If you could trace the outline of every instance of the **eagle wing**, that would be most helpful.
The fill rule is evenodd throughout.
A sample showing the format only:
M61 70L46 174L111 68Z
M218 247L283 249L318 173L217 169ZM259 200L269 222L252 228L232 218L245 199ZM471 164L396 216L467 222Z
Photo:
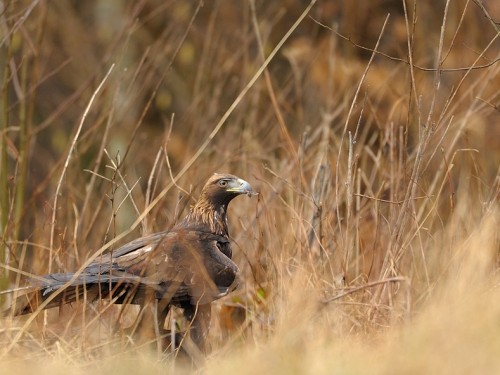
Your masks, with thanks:
M77 276L73 273L62 273L45 275L43 281L35 280L30 283L37 289L17 298L14 310L14 315L26 314L35 311L39 304L74 278L72 282L44 308L49 308L83 299L90 300L108 298L115 303L127 303L142 304L151 299L166 300L173 304L192 303L208 303L228 293L235 285L238 268L226 254L231 249L227 237L208 232L198 227L186 228L175 228L170 231L155 233L132 241L115 250L104 255L88 266Z

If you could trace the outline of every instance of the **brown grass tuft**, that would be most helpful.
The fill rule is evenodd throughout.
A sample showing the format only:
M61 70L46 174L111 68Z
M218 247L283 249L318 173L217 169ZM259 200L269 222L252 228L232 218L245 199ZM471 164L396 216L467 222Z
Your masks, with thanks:
M307 14L304 2L186 2L24 1L2 2L0 10L1 99L0 104L0 181L1 289L20 286L26 276L79 269L89 258L139 235L171 227L193 201L205 179L214 172L229 172L245 178L261 193L257 199L241 199L231 207L230 224L236 260L242 271L242 285L237 291L214 304L215 316L210 334L213 350L199 371L210 373L499 373L499 354L500 181L499 46L498 7L494 1L449 1L444 4L421 1L318 1ZM0 321L0 373L136 373L193 372L191 366L134 343L127 333L138 311L131 308L118 319L121 308L104 303L78 304L40 315ZM182 319L170 318L182 328Z

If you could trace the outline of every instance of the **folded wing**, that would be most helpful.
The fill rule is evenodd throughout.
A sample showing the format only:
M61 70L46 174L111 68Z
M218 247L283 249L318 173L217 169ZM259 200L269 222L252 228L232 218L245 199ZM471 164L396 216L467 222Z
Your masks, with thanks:
M8 314L19 315L30 313L38 309L41 303L58 291L58 294L43 308L50 308L77 301L93 301L99 299L108 299L114 303L143 304L154 299L170 301L169 304L178 305L186 303L208 303L226 294L234 288L238 269L236 265L226 254L230 254L230 246L227 237L206 232L201 227L175 229L146 236L133 241L116 250L102 256L83 270L80 274L70 273L62 273L47 275L40 280L30 280L33 290L17 298Z

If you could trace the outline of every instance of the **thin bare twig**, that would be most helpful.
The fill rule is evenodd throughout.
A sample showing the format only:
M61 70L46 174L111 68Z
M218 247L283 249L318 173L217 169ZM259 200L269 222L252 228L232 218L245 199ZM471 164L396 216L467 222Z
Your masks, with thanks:
M393 277L380 280L372 282L356 287L355 287L337 295L327 298L322 301L323 303L327 303L335 301L345 297L356 292L369 288L379 285L388 283L397 282L401 282L408 281L406 277L397 276L399 277Z
M429 72L436 72L439 68L428 68L413 64L411 61L401 58L395 57L368 47L364 46L353 41L351 38L344 35L338 32L337 30L322 23L311 16L309 16L314 22L323 27L335 33L336 35L352 44L354 46L363 50L365 50L384 57L397 62L401 62L418 70ZM439 69L440 72L444 73L455 72L459 72L471 70L478 70L487 68L492 66L496 64L500 61L500 57L493 60L488 63L481 65L477 65L470 67L447 68L443 68ZM488 16L490 20L494 25L494 21ZM473 0L477 3L478 0ZM497 32L500 32L497 27Z
M48 273L50 273L52 267L53 249L55 229L56 218L58 198L59 197L62 184L64 178L73 152L87 116L94 101L98 94L114 68L115 64L112 64L110 68L101 82L97 88L94 92L83 114L76 133L74 137L71 145L61 174L57 185L54 200L51 225L51 229L49 246L50 252L49 256Z
M368 195L355 193L354 196L361 197L380 202L398 205L402 204L405 201L403 200L395 201L378 198L371 196ZM427 196L422 196L418 197L413 197L412 199L416 200L419 199L423 199L430 198Z
M476 5L482 10L485 16L489 21L498 34L500 31L499 22L494 21L493 19L485 7L482 0L473 0Z
M287 145L287 149L290 154L296 159L298 159L298 154L295 146L289 133L283 116L278 103L275 92L269 72L266 68L264 71L264 76L269 95L277 118L281 135ZM260 32L256 13L255 4L255 0L251 0L250 5L252 16L252 21L256 37L259 47L260 54L262 59L265 60L264 47L262 39Z
M337 171L335 179L335 195L336 203L337 217L339 228L340 240L344 242L344 237L343 233L341 229L341 225L340 221L342 217L340 213L339 190L339 177L340 163L343 146L345 138L346 138L347 128L362 85L365 80L371 65L375 56L375 52L378 48L383 34L390 16L390 14L387 14L381 30L374 48L374 52L372 53L358 84L348 112L342 133L337 157L336 168Z

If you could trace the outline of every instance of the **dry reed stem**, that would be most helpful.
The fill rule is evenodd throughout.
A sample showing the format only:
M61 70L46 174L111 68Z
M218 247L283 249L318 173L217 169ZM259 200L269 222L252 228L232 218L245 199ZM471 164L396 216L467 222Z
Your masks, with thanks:
M264 69L264 76L266 85L279 126L280 134L287 146L287 152L297 159L298 155L293 141L288 131L286 124L279 106L268 69ZM259 50L262 60L265 62L264 46L259 29L255 6L255 0L250 0L250 5L252 18L252 22L257 42L259 46ZM303 177L301 177L302 181Z
M496 58L488 63L484 64L464 67L448 68L436 68L424 67L419 65L413 64L411 56L408 60L395 57L368 47L362 45L353 41L351 38L340 33L334 28L330 27L310 16L313 21L322 27L331 31L357 48L379 55L393 61L404 63L410 68L426 72L435 72L439 71L444 73L451 72L457 72L473 70L482 70L494 66L500 62L500 57ZM403 1L404 8L406 13L406 2ZM489 15L488 18L495 24ZM416 17L413 22L416 23ZM409 35L413 35L410 32Z
M53 254L53 243L54 237L58 197L64 176L69 164L69 162L85 120L96 97L114 68L114 65L112 65L103 79L94 92L83 114L70 148L61 174L57 186L54 199L54 203L52 216L49 249L49 258L48 271L50 274ZM36 317L39 313L33 313L24 325L22 329L18 332L4 352L2 353L0 358L4 358L17 343L26 329ZM39 307L39 311L42 311L47 304L60 293L55 292L54 294L42 303ZM76 275L72 280L68 282L66 286L68 286L75 280L78 275ZM63 288L57 292L61 292L65 289ZM44 325L46 325L46 319L44 319ZM80 272L80 274L83 270L83 267Z
M347 128L362 85L366 77L375 56L375 52L373 52L364 70L356 87L356 90L350 105L349 109L341 135L336 163L336 170L337 172L335 180L335 198L339 231L340 238L344 247L349 244L343 242L345 241L341 223L340 203L339 196L340 198L339 187L340 184L339 179L340 164L343 146L347 132ZM390 15L388 13L383 24L373 51L377 51Z
M56 219L56 214L58 209L57 205L63 180L65 176L69 163L77 142L85 120L95 99L114 68L114 63L108 71L92 95L83 114L72 142L67 156L58 182L56 188L54 199L52 215L49 245L49 252L48 273L50 273L52 269L53 251L54 238Z
M181 214L200 175L210 169L227 168L254 181L261 192L254 215L238 205L232 208L236 262L241 266L243 287L215 305L220 308L220 326L211 330L216 349L200 371L223 373L288 372L329 373L333 370L380 373L410 368L406 361L421 369L450 354L467 363L462 352L432 345L442 337L468 342L467 327L489 338L481 329L483 317L497 307L490 271L495 272L499 264L482 255L495 241L491 233L477 243L486 215L497 210L500 193L500 168L482 163L496 153L492 145L494 127L486 127L483 122L494 120L496 94L492 90L498 66L477 64L491 58L496 37L464 36L474 6L457 7L450 1L447 28L455 23L456 28L435 35L417 0L403 18L394 13L377 49L367 49L380 58L372 63L362 88L358 84L368 59L358 58L359 46L369 44L355 36L328 50L304 24L299 35L308 37L314 50L306 55L306 65L275 58L276 65L266 67L273 85L260 87L249 100L242 100L233 112L232 123L221 127L182 176L176 173L193 154L199 142L198 131L206 135L215 116L233 102L231 92L254 66L261 66L262 43L276 39L263 31L278 30L288 10L268 3L242 9L241 34L219 32L218 26L227 23L222 4L206 4L188 38L184 28L198 3L183 8L185 25L173 31L169 24L159 38L138 50L136 66L120 77L125 82L91 107L101 113L89 129L83 128L78 141L79 164L74 153L65 177L70 182L66 201L59 197L58 218L68 218L61 234L62 251L71 263L73 246L78 265L78 249L67 241L85 243L81 256L85 260L93 243L99 242L108 224L103 191L110 184L124 186L129 200L135 179L124 174L131 160L112 160L113 178L100 175L105 140L90 138L103 128L114 134L114 122L140 130L126 140L136 169L151 166L145 186L145 210L130 228L89 256L94 259L141 225L160 226ZM34 360L41 358L55 369L70 363L69 371L121 372L133 372L131 364L160 373L165 371L165 359L145 354L158 340L139 346L116 325L127 326L135 311L83 303L64 311L54 329L41 338L34 320L28 328L23 317L16 327L2 329L6 345L22 329L22 337L3 359L3 368L10 369L10 356ZM421 54L422 31L442 42L442 57L435 62L459 67L461 54L474 50L473 64L457 76L453 73L443 74L439 90L426 89L429 75L418 71L427 64L429 53ZM8 241L8 247L29 248L39 260L47 254L44 249L43 214L36 207L51 182L56 181L66 158L60 158L28 199L38 217L29 241ZM179 58L160 90L185 84L191 96L187 105L154 108L151 92L159 84L154 78L166 72L163 60L174 51ZM408 178L417 160L415 131L427 117L432 94L437 97L431 118L437 123L420 163L420 180L415 194L407 200ZM466 303L488 302L488 310L478 311L458 330L439 316L458 317L465 309L460 303L445 311L439 293L460 293ZM390 53L384 58L387 34L393 39L393 19L407 29L407 58L388 74ZM128 8L126 17L138 17L121 31L147 31L147 21L168 8L168 3L139 16ZM283 156L284 135L274 131L279 111L293 143L297 144L298 161ZM388 254L387 245L406 201L408 221L392 254ZM317 108L328 108L320 123L307 117L306 95L318 100ZM114 99L123 89L128 99L125 105L144 106L125 119ZM350 113L350 122L340 141L350 102L338 102L337 97L350 98L357 87L361 104ZM180 61L192 45L196 47L193 81ZM22 256L8 265L17 278L34 275L22 269ZM80 167L91 169L90 189L83 189ZM370 93L379 72L386 76L382 91ZM457 244L461 252L480 257L482 262L464 262L457 252ZM338 269L349 269L348 288L337 278ZM176 126L162 119L164 111L176 111ZM96 198L101 200L89 223L89 202ZM344 88L334 79L349 64L341 83L354 76ZM386 100L385 92L393 84L399 98ZM411 349L430 347L436 351L425 357ZM308 81L319 71L325 78L319 86ZM136 187L132 196L139 208L143 201ZM188 198L175 198L172 188L183 190ZM232 37L240 44L235 50L226 50ZM171 193L163 206L153 199ZM114 197L113 213L117 212L122 198ZM290 96L302 103L295 108L287 101ZM51 118L64 119L60 106ZM341 161L335 169L337 150L342 147ZM422 329L427 337L408 341L408 336L417 337ZM134 50L133 42L112 38ZM276 105L267 100L266 92L275 95ZM489 137L489 148L482 149L480 142ZM141 145L151 129L154 139ZM425 70L446 73L439 65ZM336 198L333 186L336 178L340 181ZM329 43L342 40L331 33ZM393 272L396 276L383 278L384 271ZM83 324L78 335L73 331L82 320ZM156 126L165 125L160 139ZM244 318L240 326L236 325L238 313ZM176 149L178 142L184 142L181 154ZM486 271L477 276L478 263ZM332 297L335 303L317 303ZM24 267L30 267L27 251ZM118 330L120 337L106 336ZM288 118L300 118L300 125ZM302 121L312 127L303 130Z

